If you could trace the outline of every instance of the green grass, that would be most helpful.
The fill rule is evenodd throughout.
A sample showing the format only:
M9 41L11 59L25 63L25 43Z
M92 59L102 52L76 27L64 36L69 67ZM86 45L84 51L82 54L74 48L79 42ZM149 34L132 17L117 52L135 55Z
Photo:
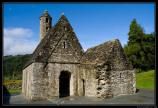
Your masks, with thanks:
M16 85L17 84L21 84L22 82L22 80L4 80L3 85L6 86L13 84ZM9 93L12 94L17 94L21 93L21 89L17 88L13 89L8 89Z
M154 89L154 85L156 84L154 84L155 80L154 82L155 77L154 79L155 74L154 76L155 72L155 70L152 70L148 71L140 73L136 73L136 87L139 89L149 89L153 90Z
M9 93L12 94L17 94L21 93L21 89L9 89Z

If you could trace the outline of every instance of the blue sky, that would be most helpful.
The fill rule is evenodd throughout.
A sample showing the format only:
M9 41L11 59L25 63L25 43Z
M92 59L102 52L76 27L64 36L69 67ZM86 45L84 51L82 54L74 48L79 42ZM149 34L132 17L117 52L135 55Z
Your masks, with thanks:
M8 3L3 3L3 14L4 46L4 55L30 54L34 51L39 42L39 18L42 13L46 9L52 17L52 25L55 25L63 12L68 19L74 30L84 50L102 43L109 40L115 39L119 39L123 47L127 42L128 38L129 26L134 17L137 21L144 29L145 33L150 33L154 32L155 18L155 4L151 3L134 3L128 3L124 4L118 3L104 3L100 4L88 3L85 4L81 3L76 4L74 3L69 4L67 3L54 3L56 4L50 3L12 3L14 4Z

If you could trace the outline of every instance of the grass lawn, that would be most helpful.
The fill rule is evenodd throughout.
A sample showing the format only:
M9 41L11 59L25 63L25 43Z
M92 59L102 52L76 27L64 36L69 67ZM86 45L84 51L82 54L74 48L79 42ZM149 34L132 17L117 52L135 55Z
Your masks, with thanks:
M9 93L12 94L20 94L21 93L21 89L9 89Z
M21 86L22 80L4 80L3 84L4 86L13 85L11 84L15 85L20 84ZM10 94L17 94L21 93L21 89L19 88L13 88L15 89L10 89L8 90Z
M139 88L142 89L149 89L154 90L155 83L154 79L155 80L154 76L155 78L155 70L151 70L149 71L148 71L140 73L136 73L136 86L139 90Z

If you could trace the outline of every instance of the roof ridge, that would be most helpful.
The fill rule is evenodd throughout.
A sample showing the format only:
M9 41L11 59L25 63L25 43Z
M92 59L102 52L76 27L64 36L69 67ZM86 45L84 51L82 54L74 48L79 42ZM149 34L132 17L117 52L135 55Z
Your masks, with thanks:
M90 49L92 49L105 44L115 42L119 40L117 39L112 39L114 40L109 40L97 45L91 47L86 50L86 52Z

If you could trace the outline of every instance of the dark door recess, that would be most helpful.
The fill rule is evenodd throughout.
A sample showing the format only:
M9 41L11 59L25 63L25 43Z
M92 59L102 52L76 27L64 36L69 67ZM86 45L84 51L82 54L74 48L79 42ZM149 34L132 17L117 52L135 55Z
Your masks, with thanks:
M59 97L63 97L70 96L70 78L71 74L70 73L66 71L62 71L59 78Z

